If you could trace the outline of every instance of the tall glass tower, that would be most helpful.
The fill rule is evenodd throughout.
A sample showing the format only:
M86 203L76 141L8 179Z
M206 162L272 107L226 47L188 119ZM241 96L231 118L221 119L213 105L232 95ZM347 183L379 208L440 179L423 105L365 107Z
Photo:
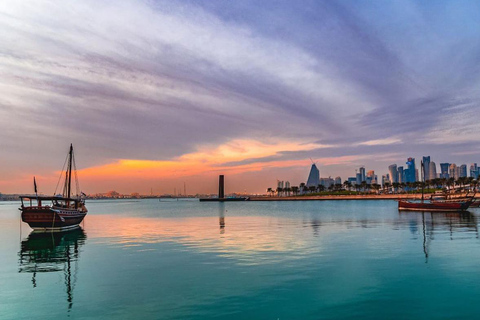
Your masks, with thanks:
M306 186L308 187L313 186L317 187L320 183L320 178L319 171L315 164L312 164L312 165L308 178Z
M425 181L432 179L431 177L430 179L430 156L423 156L423 165Z

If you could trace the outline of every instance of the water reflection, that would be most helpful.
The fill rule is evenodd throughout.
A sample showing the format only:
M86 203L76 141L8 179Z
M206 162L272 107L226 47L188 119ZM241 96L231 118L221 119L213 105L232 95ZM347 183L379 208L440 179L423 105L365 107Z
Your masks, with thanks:
M425 257L425 261L427 264L429 255L428 249L431 241L434 240L436 235L448 233L450 241L459 238L463 238L468 235L473 236L478 239L479 237L477 217L470 212L447 212L443 213L439 212L415 212L399 211L400 222L404 222L408 220L409 229L412 234L416 234L416 233L420 224L421 225L423 240L423 249Z
M21 242L21 250L19 253L19 273L32 273L32 284L34 288L37 287L37 273L52 272L64 272L64 281L66 288L68 307L69 311L73 304L73 290L76 283L78 268L79 250L80 246L85 245L86 235L83 229L79 228L74 230L66 232L44 233L39 233L31 232L27 239Z

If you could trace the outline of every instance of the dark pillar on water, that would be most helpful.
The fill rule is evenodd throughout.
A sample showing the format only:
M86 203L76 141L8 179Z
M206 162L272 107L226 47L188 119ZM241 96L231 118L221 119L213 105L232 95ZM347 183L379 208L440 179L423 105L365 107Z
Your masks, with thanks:
M224 191L224 175L219 175L219 190L218 195L219 199L221 199L225 198Z

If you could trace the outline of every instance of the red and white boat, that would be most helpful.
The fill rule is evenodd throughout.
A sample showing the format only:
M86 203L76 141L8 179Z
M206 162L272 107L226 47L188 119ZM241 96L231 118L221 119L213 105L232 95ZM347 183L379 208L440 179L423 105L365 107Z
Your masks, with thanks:
M68 159L68 165L65 174L65 182L62 196L32 196L30 195L20 196L21 204L20 208L21 212L22 221L28 223L30 227L37 231L62 231L77 228L87 214L88 210L86 209L84 200L80 195L72 196L71 191L72 169L75 165L73 147L71 144ZM35 193L37 194L36 182L34 177L34 185ZM77 176L75 173L75 180Z

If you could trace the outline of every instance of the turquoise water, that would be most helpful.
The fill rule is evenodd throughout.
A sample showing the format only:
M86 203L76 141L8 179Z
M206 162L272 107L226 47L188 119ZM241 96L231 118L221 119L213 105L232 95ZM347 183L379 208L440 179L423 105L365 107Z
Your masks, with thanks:
M19 220L18 203L0 202L0 319L42 319L61 318L84 319L402 319L444 319L477 318L480 311L480 244L478 228L478 211L462 214L398 213L395 201L257 202L205 203L190 201L160 201L153 199L137 201L88 201L89 211L81 230L59 234L31 235L31 229Z

